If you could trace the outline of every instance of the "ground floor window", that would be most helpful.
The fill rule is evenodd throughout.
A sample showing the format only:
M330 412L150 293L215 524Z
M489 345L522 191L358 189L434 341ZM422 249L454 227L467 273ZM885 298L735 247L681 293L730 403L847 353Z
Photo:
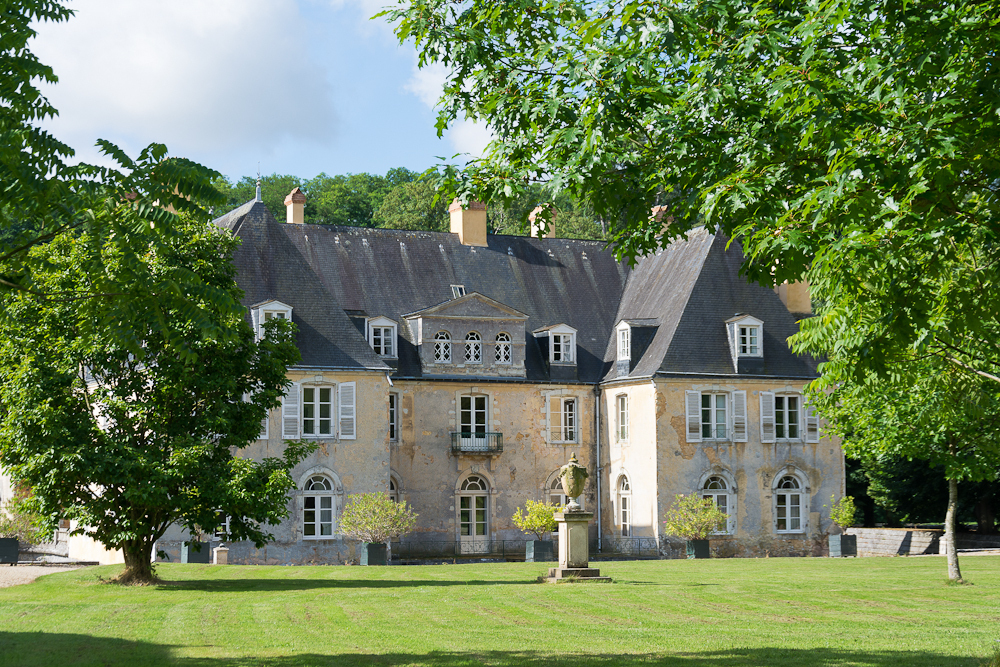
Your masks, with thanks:
M623 475L619 477L618 488L619 524L622 538L631 536L632 520L631 493L630 484L627 476Z
M471 475L463 482L459 499L459 534L463 541L480 539L485 540L488 533L488 497L489 485L485 479L477 475Z
M334 534L334 487L330 479L323 475L312 475L305 484L302 500L302 526L304 539L315 539L332 538Z
M802 531L802 519L803 507L800 483L794 476L786 475L779 480L774 493L775 505L775 511L776 531L781 533Z
M732 525L734 499L730 496L731 490L730 485L724 477L720 475L715 475L708 478L704 484L702 490L702 497L706 499L710 499L721 511L725 512L728 518L725 526L714 533L718 534L728 534L733 532Z

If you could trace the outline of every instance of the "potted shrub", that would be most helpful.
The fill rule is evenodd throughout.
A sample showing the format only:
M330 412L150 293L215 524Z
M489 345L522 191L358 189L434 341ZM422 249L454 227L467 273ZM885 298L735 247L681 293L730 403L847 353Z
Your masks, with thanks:
M729 516L717 507L710 498L703 498L697 494L686 495L678 494L665 515L665 533L687 540L687 558L709 558L709 535L723 528Z
M841 534L829 534L829 557L857 556L857 535L848 535L845 531L855 523L856 507L852 496L844 496L838 501L834 501L835 496L831 496L830 514L832 522L840 528Z
M387 565L391 559L391 539L409 531L415 522L418 516L405 501L396 502L385 492L351 495L341 517L340 526L341 532L349 537L360 541L359 550L360 565Z
M46 528L44 518L36 512L32 504L32 498L28 495L22 495L12 498L0 508L0 563L16 565L19 559L20 543L31 544L36 544L44 541L51 536L51 530Z
M558 526L553 514L560 508L553 504L543 503L527 500L525 510L518 508L512 518L516 526L524 532L534 534L537 539L526 541L526 562L541 562L554 560L553 540L547 538L554 529Z

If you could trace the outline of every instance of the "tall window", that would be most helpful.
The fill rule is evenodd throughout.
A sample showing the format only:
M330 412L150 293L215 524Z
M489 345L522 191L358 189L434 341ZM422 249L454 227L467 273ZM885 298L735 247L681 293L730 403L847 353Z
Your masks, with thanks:
M556 363L573 363L574 359L574 347L572 334L552 334L552 361Z
M628 441L628 423L629 419L628 410L628 396L624 394L616 396L617 410L617 435L619 441Z
M460 397L460 428L463 450L468 451L482 450L486 451L489 445L487 437L488 427L488 395L467 395Z
M398 422L399 408L399 395L395 393L389 393L389 401L388 428L390 441L399 441L399 426Z
M631 518L632 514L631 501L631 492L629 480L625 475L619 476L618 489L619 520L622 538L631 536Z
M571 499L565 495L561 477L557 476L552 481L549 488L549 498L548 502L559 507L565 507Z
M784 396L778 395L774 397L775 407L775 434L778 439L800 439L799 426L800 422L799 405L799 397L795 396Z
M377 355L388 357L394 357L394 342L395 336L393 327L380 327L376 326L372 328L372 346Z
M630 344L629 335L630 333L628 328L623 328L618 330L618 353L617 358L620 360L625 360L630 359Z
M489 485L485 479L477 475L471 475L462 484L459 502L459 513L460 535L463 541L479 539L484 539L488 534L488 521L487 504Z
M482 363L482 349L481 336L475 332L470 332L466 337L465 361L468 363Z
M701 427L703 439L727 439L727 394L706 394L701 395Z
M706 481L702 490L702 496L706 499L711 499L716 506L730 517L732 514L729 492L729 486L725 479L721 476L711 476ZM726 524L714 532L723 534L731 532L728 518Z
M334 490L331 480L323 475L314 475L307 481L304 489L302 522L304 539L315 539L332 538L334 529Z
M389 499L393 502L399 502L398 488L394 479L390 475L389 486L389 493L388 491Z
M437 363L451 363L451 338L449 333L445 331L440 331L435 335L434 352L434 361Z
M501 364L510 364L512 363L510 335L504 332L500 332L496 338L496 363Z
M550 442L576 442L578 437L577 430L577 402L575 398L552 397L550 401Z
M759 337L760 327L752 325L739 325L738 350L739 356L760 356Z
M316 436L333 435L333 387L302 387L302 431L305 436Z
M217 515L219 522L213 532L213 538L223 540L227 539L230 532L230 516L224 512L219 511Z
M802 532L802 496L799 482L794 476L786 475L779 480L774 493L776 528L777 532Z

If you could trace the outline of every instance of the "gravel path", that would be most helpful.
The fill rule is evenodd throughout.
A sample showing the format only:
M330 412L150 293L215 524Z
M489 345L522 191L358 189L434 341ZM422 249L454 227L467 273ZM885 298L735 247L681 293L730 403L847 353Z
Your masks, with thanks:
M48 574L76 569L78 567L68 566L45 566L23 565L14 566L4 565L0 565L0 588L8 587L33 582L37 577Z

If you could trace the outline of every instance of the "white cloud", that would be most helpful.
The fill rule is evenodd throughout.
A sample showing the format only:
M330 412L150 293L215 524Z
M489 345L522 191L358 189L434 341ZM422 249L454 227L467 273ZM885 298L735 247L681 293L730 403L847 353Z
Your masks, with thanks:
M324 68L310 61L306 40L307 26L294 0L170 0L91 0L71 4L77 14L66 23L38 26L38 35L32 47L42 62L52 66L61 81L44 91L62 115L49 126L57 137L81 149L100 137L124 144L132 151L154 140L167 144L176 156L252 150L268 153L287 140L330 143L335 123L332 97Z
M449 74L448 69L442 63L433 63L421 69L415 65L410 80L404 85L405 90L415 95L429 108L435 108L440 97ZM453 122L446 135L456 152L478 157L482 156L488 143L495 137L488 126L480 122L464 119Z
M442 93L448 74L446 66L440 63L433 63L421 68L414 67L414 72L404 88L418 97L429 108L435 107Z
M455 150L460 153L466 153L473 157L481 157L485 151L487 144L495 137L486 124L468 120L461 120L453 123L447 135Z

